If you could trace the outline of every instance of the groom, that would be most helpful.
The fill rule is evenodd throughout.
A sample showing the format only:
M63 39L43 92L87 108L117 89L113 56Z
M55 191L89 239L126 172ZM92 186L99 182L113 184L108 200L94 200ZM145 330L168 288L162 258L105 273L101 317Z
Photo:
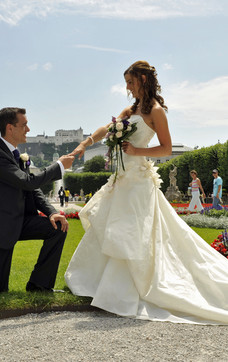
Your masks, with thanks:
M48 167L37 175L30 174L28 166L30 162L21 159L17 148L18 144L26 143L26 135L29 131L28 122L26 116L26 110L22 108L8 108L0 109L0 187L1 191L0 202L0 292L4 292L8 291L8 284L12 257L14 246L18 240L45 239L38 260L31 275L26 287L26 291L53 291L57 272L62 250L67 233L68 227L68 223L64 216L58 214L52 205L48 203L39 187L50 181L61 179L65 169L71 167L74 157L69 155L63 156L54 164ZM43 212L47 217L39 216L37 210Z

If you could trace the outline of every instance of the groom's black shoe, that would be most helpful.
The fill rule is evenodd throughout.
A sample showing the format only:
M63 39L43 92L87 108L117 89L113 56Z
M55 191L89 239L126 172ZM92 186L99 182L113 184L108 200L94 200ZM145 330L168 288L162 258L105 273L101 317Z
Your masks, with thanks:
M38 292L36 291L45 292L53 292L53 289L51 288L46 288L42 286L35 285L35 284L29 281L26 286L26 291L33 292Z
M64 290L56 290L51 288L47 288L42 286L37 285L29 281L26 286L26 291L33 292L49 292L47 293L59 292L64 293Z

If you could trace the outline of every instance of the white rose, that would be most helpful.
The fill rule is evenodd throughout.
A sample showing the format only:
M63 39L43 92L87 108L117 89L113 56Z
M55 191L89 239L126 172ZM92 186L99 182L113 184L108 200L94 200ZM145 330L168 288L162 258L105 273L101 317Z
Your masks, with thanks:
M129 125L128 124L127 131L131 131L132 129L131 125Z
M123 123L122 122L118 122L117 121L116 126L117 131L121 131L123 128Z
M20 157L23 162L27 162L29 159L29 155L26 153L22 153L24 154L20 154Z
M121 138L122 136L122 131L118 131L116 134L117 139L118 138Z
M110 135L109 138L110 141L114 140L113 139L113 135Z

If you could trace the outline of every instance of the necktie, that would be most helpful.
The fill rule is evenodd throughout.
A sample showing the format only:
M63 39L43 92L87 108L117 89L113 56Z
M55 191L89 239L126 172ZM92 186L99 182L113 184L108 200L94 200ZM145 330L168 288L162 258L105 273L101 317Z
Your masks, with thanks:
M20 151L19 153L18 149L15 149L13 152L15 158L18 163L19 163L20 155Z

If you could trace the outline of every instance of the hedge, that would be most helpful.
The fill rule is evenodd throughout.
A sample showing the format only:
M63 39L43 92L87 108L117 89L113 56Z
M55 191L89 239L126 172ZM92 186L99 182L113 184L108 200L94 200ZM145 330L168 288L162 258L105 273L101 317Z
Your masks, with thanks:
M93 194L103 186L107 181L111 174L111 172L99 172L95 173L91 172L86 172L84 173L66 173L64 176L64 185L69 189L72 194L80 194L80 190L83 189L84 193L85 194L89 194L91 191Z
M204 147L200 149L188 152L187 152L160 165L158 171L163 181L161 187L163 192L165 192L170 183L169 176L169 172L173 167L173 165L177 166L177 184L180 191L186 192L191 180L189 173L192 169L196 170L200 179L206 194L212 193L213 185L212 169L219 169L219 174L223 180L223 195L227 194L228 190L228 141L223 144L218 144L208 147ZM111 174L110 172L100 172L96 173L90 172L84 173L65 173L64 180L65 186L73 193L79 194L82 188L85 194L96 192L103 185L104 185Z
M217 144L213 146L208 147L204 147L198 150L187 152L182 155L170 160L165 163L160 165L158 171L161 176L163 180L162 191L165 192L170 183L169 176L169 172L173 167L174 164L177 168L177 184L180 191L186 192L190 182L191 182L191 178L189 173L193 168L197 171L203 187L206 194L212 193L213 186L213 182L212 169L218 169L219 173L223 180L223 192L226 193L228 192L228 141L223 144Z

